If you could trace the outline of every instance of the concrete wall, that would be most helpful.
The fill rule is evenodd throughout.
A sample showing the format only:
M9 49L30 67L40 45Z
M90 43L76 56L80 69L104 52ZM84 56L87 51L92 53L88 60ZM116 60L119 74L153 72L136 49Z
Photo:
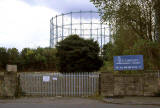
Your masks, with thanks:
M159 92L158 91L160 88L160 80L158 78L158 74L146 74L126 75L115 75L111 73L105 73L105 72L101 74L101 94L104 96L154 96L155 92Z

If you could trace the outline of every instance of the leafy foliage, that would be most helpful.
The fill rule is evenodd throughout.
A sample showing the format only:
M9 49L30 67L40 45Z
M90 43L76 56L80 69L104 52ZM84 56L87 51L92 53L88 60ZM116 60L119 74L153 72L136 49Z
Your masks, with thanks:
M107 24L109 20L112 27L112 33L113 42L111 46L109 46L110 44L105 45L103 49L104 49L104 58L107 62L111 62L108 64L112 64L113 60L108 58L113 58L113 56L122 55L133 55L140 54L144 55L144 61L145 69L160 69L160 59L159 54L160 56L160 44L158 41L157 36L155 31L158 29L160 34L160 29L156 28L158 23L160 25L159 11L156 11L160 8L159 6L160 2L157 0L91 0L94 4L99 10L101 14L102 21L106 22ZM158 38L160 37L159 35Z
M6 61L8 58L7 52L6 48L1 47L0 50L0 68L1 70L5 68L7 63L7 61Z
M136 37L147 40L154 41L156 40L155 34L154 33L155 29L154 10L154 4L152 0L91 0L97 7L101 13L102 19L105 22L110 21L113 28L113 32L116 33L120 28L124 28L124 29L133 31L136 36Z
M15 48L10 48L8 49L4 48L0 48L0 68L1 70L5 70L6 64L17 64L18 66L18 70L21 71L31 71L52 70L56 70L56 50L52 48L39 48L35 49L25 48L20 52Z
M57 48L57 52L58 62L57 61L58 66L58 70L62 72L76 72L74 71L83 72L94 71L99 70L103 63L102 59L99 57L99 53L100 49L98 43L96 41L90 40L86 40L82 38L81 38L77 35L70 35L70 36L58 43L56 47Z
M113 60L112 55L113 57L113 44L110 42L104 45L102 50L103 60L107 61L112 60Z
M17 49L15 48L10 48L7 50L8 58L8 64L18 64L19 62L19 53Z

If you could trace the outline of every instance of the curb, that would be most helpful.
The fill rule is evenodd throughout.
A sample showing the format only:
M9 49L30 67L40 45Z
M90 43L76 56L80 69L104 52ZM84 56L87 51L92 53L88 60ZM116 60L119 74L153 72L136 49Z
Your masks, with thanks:
M110 100L105 99L101 100L105 103L110 104L115 104L128 105L155 105L160 106L160 102L158 103L147 103L143 102L145 103L135 102L117 102L113 100L115 99L108 99Z

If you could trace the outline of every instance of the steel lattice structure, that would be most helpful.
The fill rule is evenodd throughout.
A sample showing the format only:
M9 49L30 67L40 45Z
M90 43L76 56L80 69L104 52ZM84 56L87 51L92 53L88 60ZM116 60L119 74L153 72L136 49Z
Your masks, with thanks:
M62 40L66 37L72 34L76 34L80 36L80 37L93 39L98 42L101 48L102 48L104 44L109 43L107 42L111 41L111 30L109 24L105 24L101 22L99 15L99 12L91 11L81 11L77 12L72 12L59 15L55 15L57 16L51 18L50 23L50 47L53 48L55 47L56 43Z

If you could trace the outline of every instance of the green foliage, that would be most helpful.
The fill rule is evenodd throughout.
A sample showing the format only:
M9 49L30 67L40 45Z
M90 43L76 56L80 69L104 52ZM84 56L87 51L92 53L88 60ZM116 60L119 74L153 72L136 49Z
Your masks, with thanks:
M102 50L103 60L108 61L113 60L113 56L112 58L113 54L113 45L110 41L110 43L108 43L104 45Z
M143 40L139 40L134 44L132 54L140 54L144 55L144 63L145 69L147 69L152 70L152 69L156 70L160 69L160 61L159 63L160 59L160 55L159 57L160 53L160 45L158 43L150 41L145 40L141 39Z
M103 62L101 58L99 57L99 53L100 49L98 43L96 41L90 40L86 40L82 38L81 38L77 35L70 35L70 36L60 42L56 45L57 51L58 63L57 61L58 70L62 72L80 72L97 71L102 66Z
M44 71L51 70L56 70L56 50L52 48L39 48L35 49L25 48L20 52L15 48L10 48L8 49L4 48L0 48L0 68L1 70L5 70L6 64L17 64L18 66L18 70L21 71L37 71L46 70Z
M36 49L25 48L23 49L20 55L21 55L21 70L56 70L56 50L52 48L40 48L40 47Z
M1 70L5 68L7 63L8 56L7 55L7 49L2 47L0 47L0 68Z
M113 62L109 61L103 63L105 64L100 68L100 72L113 72Z
M155 15L158 16L159 11L155 11L158 10L159 10L159 5L157 5L158 4L160 3L159 1L155 0L91 0L94 4L99 10L101 12L101 16L103 21L106 22L110 21L111 24L113 28L112 29L114 34L117 34L121 28L122 29L128 31L128 30L134 32L133 36L140 39L143 39L151 41L157 41L157 36L155 35L155 31L160 31L160 29L158 29L160 26L159 21L160 23L160 19L159 17L155 17ZM155 1L157 3L155 6ZM154 19L156 18L157 20ZM157 22L156 24L154 23Z
M160 43L156 40L157 36L155 35L156 27L155 22L155 18L154 14L158 15L154 11L160 8L158 8L159 1L156 0L106 0L91 0L101 13L101 15L102 21L106 22L110 21L110 22L112 26L112 32L113 42L112 46L108 46L111 44L104 45L103 57L107 62L111 62L108 64L112 64L113 60L113 56L122 55L135 55L140 54L144 55L144 62L145 70L153 70L160 69ZM155 1L158 3L156 4L155 5ZM160 21L159 19L157 22Z
M8 64L18 64L19 62L19 54L18 49L14 48L10 48L7 50L8 58Z

